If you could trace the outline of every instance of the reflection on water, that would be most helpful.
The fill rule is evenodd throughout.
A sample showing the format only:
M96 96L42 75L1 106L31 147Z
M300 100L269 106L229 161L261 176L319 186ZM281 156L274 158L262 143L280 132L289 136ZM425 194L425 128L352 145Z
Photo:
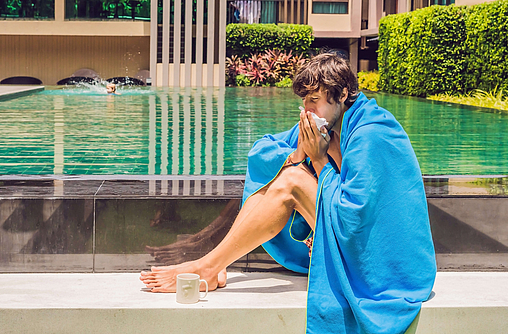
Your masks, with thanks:
M11 174L244 174L247 162L247 153L254 141L264 134L280 132L288 129L298 121L300 99L289 89L262 88L182 89L140 87L119 87L120 96L106 95L104 85L84 85L80 87L49 87L43 92L1 103L0 174ZM379 93L368 93L369 97L375 97L379 104L391 111L404 127L411 140L424 174L508 174L506 135L508 128L506 114L491 112L487 109L469 107Z

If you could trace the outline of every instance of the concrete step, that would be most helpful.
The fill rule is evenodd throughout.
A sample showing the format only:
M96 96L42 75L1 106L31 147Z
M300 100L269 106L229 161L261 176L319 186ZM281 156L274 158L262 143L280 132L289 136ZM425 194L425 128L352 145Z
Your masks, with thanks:
M209 293L205 299L196 304L186 305L176 303L174 294L157 294L140 291L143 286L137 273L76 274L0 274L0 328L2 333L136 333L140 332L159 333L278 333L305 333L307 276L272 273L228 273L228 285L224 288ZM423 304L416 330L417 334L445 333L449 334L486 333L505 333L508 326L508 272L460 272L438 272L431 299Z

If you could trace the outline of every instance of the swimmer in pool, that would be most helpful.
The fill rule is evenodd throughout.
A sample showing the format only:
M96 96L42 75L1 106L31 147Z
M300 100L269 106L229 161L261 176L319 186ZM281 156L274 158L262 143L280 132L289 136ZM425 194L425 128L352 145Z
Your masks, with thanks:
M113 83L109 83L108 85L107 83L106 90L107 88L107 93L113 95L122 95L116 91L116 85Z

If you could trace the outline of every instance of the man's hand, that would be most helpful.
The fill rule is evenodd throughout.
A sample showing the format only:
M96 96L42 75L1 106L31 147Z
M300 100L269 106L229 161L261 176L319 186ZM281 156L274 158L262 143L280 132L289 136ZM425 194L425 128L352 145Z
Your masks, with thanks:
M330 138L328 134L323 138L324 128L322 133L317 127L314 120L309 112L301 111L299 126L300 130L299 141L297 151L301 147L306 155L309 156L318 175L322 169L328 162L327 150L328 150Z
M298 139L297 149L294 151L290 157L290 158L293 163L297 163L302 162L305 158L306 160L307 156L303 149L301 141L302 141L302 135L301 131L300 131Z

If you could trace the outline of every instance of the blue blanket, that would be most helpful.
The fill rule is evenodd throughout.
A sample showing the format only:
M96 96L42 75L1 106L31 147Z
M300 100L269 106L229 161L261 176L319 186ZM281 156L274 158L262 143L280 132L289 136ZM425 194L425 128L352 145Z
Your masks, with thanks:
M421 172L415 155L407 135L401 126L390 113L360 93L358 99L345 113L340 136L342 162L339 167L329 162L320 173L316 203L316 223L311 259L309 263L308 249L303 242L312 232L301 216L295 212L281 232L262 246L280 264L293 271L309 274L307 310L307 333L404 333L419 312L421 305L430 295L436 274L435 257ZM243 200L256 192L276 177L289 154L297 148L298 125L290 130L276 135L266 135L255 143L250 151Z

